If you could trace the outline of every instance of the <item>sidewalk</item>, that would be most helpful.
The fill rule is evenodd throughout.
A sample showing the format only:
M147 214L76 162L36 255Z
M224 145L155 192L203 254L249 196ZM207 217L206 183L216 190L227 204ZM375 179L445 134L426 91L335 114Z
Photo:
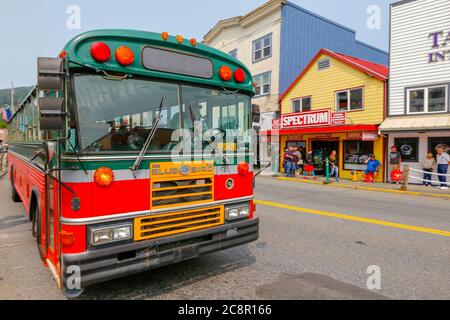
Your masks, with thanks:
M401 191L401 186L400 185L385 183L365 183L361 181L356 182L348 180L341 180L337 184L332 178L330 184L324 184L325 180L323 177L318 177L316 181L310 177L306 178L298 176L294 178L287 178L281 175L275 178L282 181L290 181L300 183L305 183L321 185L325 187L345 188L349 189L358 190L391 193L402 194L407 195L426 196L446 199L450 200L450 190L441 190L435 186L431 187L427 187L420 185L416 185L410 184L407 191Z

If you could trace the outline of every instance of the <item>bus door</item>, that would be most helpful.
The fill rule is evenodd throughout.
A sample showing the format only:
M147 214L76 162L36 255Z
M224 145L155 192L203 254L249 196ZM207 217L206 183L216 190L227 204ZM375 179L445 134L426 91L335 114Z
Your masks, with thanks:
M59 260L60 254L59 236L60 229L59 224L60 202L61 187L58 181L60 181L60 171L57 170L58 162L56 143L49 147L50 160L47 168L49 173L46 177L46 197L45 220L46 257L46 261L49 265L49 266L56 275L60 275L60 264ZM54 142L50 142L51 145Z

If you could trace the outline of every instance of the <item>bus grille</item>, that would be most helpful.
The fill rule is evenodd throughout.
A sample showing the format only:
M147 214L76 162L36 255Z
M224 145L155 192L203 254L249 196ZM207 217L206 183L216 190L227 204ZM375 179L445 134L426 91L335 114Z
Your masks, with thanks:
M137 241L147 240L162 237L208 228L224 224L224 208L221 206L217 207L213 207L165 214L164 214L134 219L134 239Z
M154 209L180 206L181 205L185 205L209 202L213 201L214 199L213 176L205 177L193 179L188 179L169 181L153 181L151 184L151 208Z

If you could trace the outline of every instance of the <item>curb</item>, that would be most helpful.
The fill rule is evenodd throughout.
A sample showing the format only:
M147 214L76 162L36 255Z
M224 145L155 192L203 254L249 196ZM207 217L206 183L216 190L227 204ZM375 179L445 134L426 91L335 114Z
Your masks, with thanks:
M441 198L445 199L450 200L450 195L443 194L429 193L422 192L416 191L405 191L389 189L379 188L366 187L362 186L355 186L340 184L333 183L325 186L338 188L355 190L368 191L387 193L397 194L404 195L421 196L437 198ZM282 181L286 181L319 185L325 185L323 182L316 181L304 180L289 178L278 177L277 180Z

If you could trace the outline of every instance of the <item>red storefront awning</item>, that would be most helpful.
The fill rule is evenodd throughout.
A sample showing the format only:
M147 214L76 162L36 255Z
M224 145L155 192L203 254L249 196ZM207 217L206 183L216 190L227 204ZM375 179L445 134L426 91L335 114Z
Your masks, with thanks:
M325 133L351 132L378 132L379 125L343 125L341 126L327 126L308 128L283 129L277 130L271 130L261 131L261 134L269 136L276 134L281 135L287 135L291 134L296 135L306 134Z

